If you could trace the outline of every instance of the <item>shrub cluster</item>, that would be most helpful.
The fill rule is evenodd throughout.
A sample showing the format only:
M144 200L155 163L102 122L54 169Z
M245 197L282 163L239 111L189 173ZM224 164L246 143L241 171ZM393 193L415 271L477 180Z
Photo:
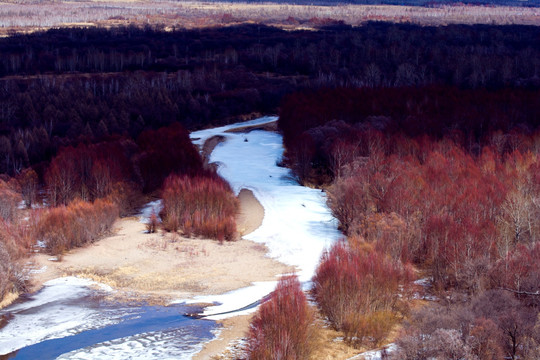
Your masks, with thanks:
M536 199L540 194L540 184L539 180L540 158L536 153L516 151L501 155L491 147L485 147L477 157L472 155L450 141L435 142L424 139L421 147L416 140L408 141L416 155L399 155L374 152L367 158L358 158L350 164L349 171L335 181L328 191L329 204L345 233L373 244L378 249L405 262L411 262L426 270L440 289L458 288L471 293L482 291L491 285L487 275L498 261L504 261L508 270L507 263L516 246L534 246L540 234L540 208Z
M525 306L513 296L511 292L500 290L489 290L467 302L460 296L448 297L447 301L430 305L414 311L405 325L397 341L398 349L389 357L394 360L439 359L474 359L487 360L510 359L538 359L540 355L540 322L537 311L533 307Z
M286 150L286 163L291 166L301 182L326 183L341 175L343 165L355 158L371 156L373 149L387 154L399 152L407 152L414 156L428 149L432 140L447 137L466 150L476 153L485 145L494 145L497 151L509 152L527 145L539 138L539 133L534 131L540 124L540 91L520 88L490 90L480 89L459 89L449 86L428 86L410 88L342 88L300 92L290 95L283 101L278 124L283 133Z
M30 247L35 241L35 223L39 217L39 214L34 212L27 221L23 221L20 212L19 206L21 199L20 194L14 190L17 184L13 181L5 182L0 179L0 303L8 293L17 293L25 290L25 281L20 260L29 254Z
M8 293L12 291L14 282L13 281L15 270L15 264L12 259L3 242L0 242L0 303Z
M21 200L21 196L17 192L13 190L13 183L9 184L4 181L0 178L0 219L7 221L13 221L16 217L18 206Z
M360 248L353 248L342 241L335 244L331 249L324 253L313 280L315 299L321 310L335 329L343 331L347 342L355 346L368 345L378 346L386 337L391 328L397 321L402 308L400 297L405 294L400 292L400 284L406 284L412 278L411 271L400 263L367 246Z
M227 182L217 176L198 176L194 177L171 175L165 181L162 197L163 201L162 219L164 228L169 231L176 231L180 230L187 236L202 236L221 240L233 240L236 234L235 218L238 211L238 202Z
M296 276L287 276L282 278L268 300L263 303L251 323L248 336L247 344L248 360L264 360L275 359L296 360L309 359L313 349L314 331L314 316L309 306Z
M118 216L118 208L116 204L109 200L105 199L99 199L91 203L78 200L73 202L68 205L49 209L42 216L38 224L38 237L44 241L48 252L54 255L58 255L72 248L83 246L94 241L110 229Z

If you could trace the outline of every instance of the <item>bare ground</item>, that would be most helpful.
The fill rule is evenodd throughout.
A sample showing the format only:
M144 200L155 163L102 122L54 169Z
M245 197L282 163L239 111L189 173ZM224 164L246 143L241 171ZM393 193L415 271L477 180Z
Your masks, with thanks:
M291 267L282 264L266 256L267 248L263 245L242 239L237 241L220 244L216 241L197 238L185 238L171 233L145 234L145 226L134 217L117 220L113 234L95 243L83 248L75 249L64 255L61 262L50 261L50 256L41 253L35 256L36 266L45 270L33 277L33 291L39 289L45 281L66 275L80 276L110 285L117 290L116 297L140 297L152 303L166 303L173 299L190 298L199 295L219 294L250 285L254 281L275 280L277 275L292 271ZM238 227L245 235L260 226L264 212L261 206L250 191L244 190L240 195L241 211L238 221Z

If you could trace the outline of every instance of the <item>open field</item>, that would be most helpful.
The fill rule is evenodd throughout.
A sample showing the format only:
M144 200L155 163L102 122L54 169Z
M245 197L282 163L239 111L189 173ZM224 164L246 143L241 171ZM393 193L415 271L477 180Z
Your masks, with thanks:
M499 6L495 7L466 5L443 5L432 7L382 5L348 5L318 6L266 3L245 3L182 1L135 1L99 0L94 1L66 2L26 2L22 3L0 2L0 22L1 34L6 35L14 31L30 31L52 27L89 26L113 26L134 24L143 25L162 25L166 28L193 28L213 26L223 26L249 22L263 23L289 29L311 29L341 21L347 24L357 26L369 21L407 22L424 25L467 24L515 24L536 25L540 23L540 8Z

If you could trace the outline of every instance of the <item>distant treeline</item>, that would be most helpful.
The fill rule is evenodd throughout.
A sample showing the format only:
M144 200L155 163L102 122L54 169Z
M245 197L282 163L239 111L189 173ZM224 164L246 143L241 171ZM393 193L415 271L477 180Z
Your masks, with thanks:
M149 27L143 28L131 27L110 29L90 28L57 29L29 34L20 34L0 40L0 173L16 174L28 166L50 161L60 147L101 141L115 134L126 135L135 139L146 129L156 129L179 121L188 130L231 121L250 113L276 113L284 96L299 90L341 87L391 88L396 87L453 86L459 88L513 89L518 88L537 89L540 85L540 40L536 26L462 26L426 27L372 22L357 29L330 21L319 31L286 31L260 25L250 25L222 28L165 31ZM513 96L519 103L527 100L523 89L524 98Z
M142 28L132 27L111 29L93 28L56 29L30 34L20 34L0 40L0 76L52 73L71 73L76 72L103 73L141 70L172 73L182 70L191 72L202 68L218 77L227 70L235 72L242 68L252 74L271 73L283 75L302 75L333 83L356 85L383 86L443 83L469 87L518 85L538 80L540 41L537 28L533 26L454 25L443 27L426 27L414 25L381 23L374 22L355 28L328 20L321 19L321 31L286 31L261 25L246 25L231 27L190 30L163 31L158 28ZM218 85L236 86L219 77Z
M458 0L311 0L270 0L250 0L249 3L266 3L270 2L275 3L309 5L317 5L330 6L338 4L374 5L387 5L410 6L429 6L452 5L461 5L466 4L475 5L498 6L508 6L531 7L535 7L540 6L540 1L536 0L466 0L462 1ZM246 0L227 0L230 2L246 2Z

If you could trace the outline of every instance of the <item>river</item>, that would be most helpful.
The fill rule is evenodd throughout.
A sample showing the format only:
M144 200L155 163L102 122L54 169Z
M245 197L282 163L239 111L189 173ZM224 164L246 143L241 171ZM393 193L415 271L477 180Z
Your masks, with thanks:
M139 303L119 303L109 300L107 295L114 290L105 286L78 278L61 278L46 283L43 289L0 312L5 324L0 330L0 359L89 359L104 358L127 359L189 359L202 348L202 344L215 337L219 327L214 321L188 318L182 314L195 312L188 303L214 302L218 305L205 309L206 319L219 319L232 314L217 315L247 306L268 294L274 287L276 282L258 282L249 287L221 295L200 297L193 299L179 299L169 306L149 306ZM265 215L261 227L245 237L250 240L266 244L272 257L297 268L297 273L306 288L310 286L310 281L322 252L341 236L337 229L337 224L326 205L325 194L319 190L302 187L294 179L289 170L277 165L283 154L282 137L277 133L259 130L243 133L233 133L229 130L248 125L259 125L275 121L276 117L265 117L251 121L192 133L192 141L199 145L214 135L222 135L227 139L215 148L209 161L219 163L218 173L229 182L236 194L243 188L250 189L265 209ZM254 307L242 312L253 312Z

